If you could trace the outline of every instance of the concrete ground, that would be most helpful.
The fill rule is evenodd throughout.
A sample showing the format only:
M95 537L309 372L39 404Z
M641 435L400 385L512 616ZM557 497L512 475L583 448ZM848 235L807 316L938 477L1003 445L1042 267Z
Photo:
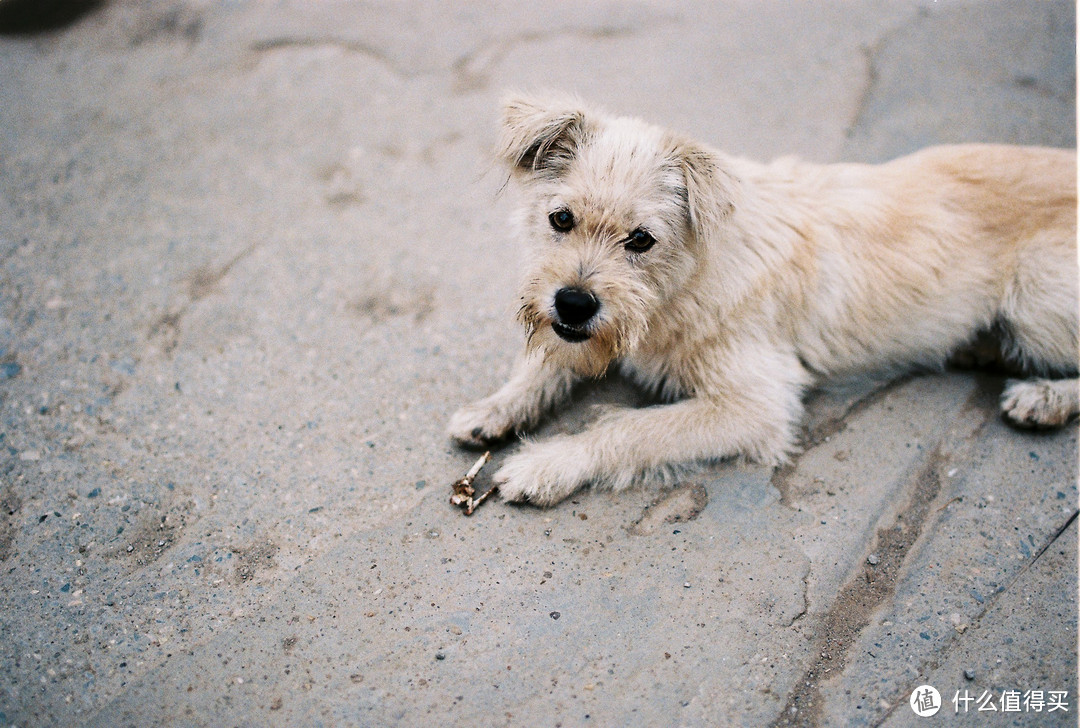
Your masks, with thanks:
M1008 429L995 412L1001 377L950 372L812 394L803 456L782 471L725 464L670 492L583 493L548 511L490 501L469 519L448 505L449 487L477 457L451 446L443 432L450 413L501 383L522 337L512 318L517 253L505 233L509 199L491 159L497 101L506 88L561 88L758 159L793 153L818 161L879 161L932 143L968 140L1075 147L1075 5L1065 2L590 3L141 1L91 3L85 15L39 33L13 0L0 4L0 726L693 725L1075 725L1077 712L1077 429L1031 434ZM582 388L573 409L547 429L579 427L595 402L636 402L625 382L609 381ZM907 700L919 684L935 685L945 706L934 719L917 719ZM1067 713L1055 707L1051 691L1066 691Z

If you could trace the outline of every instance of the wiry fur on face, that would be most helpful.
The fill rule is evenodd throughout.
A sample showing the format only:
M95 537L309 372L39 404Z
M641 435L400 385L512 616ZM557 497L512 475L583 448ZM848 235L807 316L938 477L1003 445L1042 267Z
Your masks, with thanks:
M715 178L723 175L705 150L667 131L636 120L583 112L574 100L540 106L520 98L505 104L499 153L525 191L525 202L518 221L529 250L518 318L527 328L529 350L542 353L549 362L588 377L602 374L610 362L633 351L648 331L651 315L698 273L703 229L718 230L722 219L696 220L695 196L716 192ZM568 341L558 335L557 291L574 289L594 297L599 306L594 316L578 328L583 340ZM565 230L554 224L551 215L569 213L572 224ZM707 208L722 211L731 208L735 194L733 184L729 198ZM643 233L656 242L641 250L631 238Z

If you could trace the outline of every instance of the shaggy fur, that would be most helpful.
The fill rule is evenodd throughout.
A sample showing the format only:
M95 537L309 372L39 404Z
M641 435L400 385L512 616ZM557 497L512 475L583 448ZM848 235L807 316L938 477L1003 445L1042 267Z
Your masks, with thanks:
M494 394L455 413L448 432L459 443L478 447L527 430L568 395L578 378L600 375L614 364L668 404L608 412L583 433L524 443L495 476L504 498L551 505L588 483L618 490L640 481L668 481L691 463L738 456L773 464L783 463L796 448L804 390L824 378L861 371L941 366L950 355L986 330L1001 336L1004 356L1040 379L1010 382L1001 400L1004 417L1023 427L1064 425L1080 408L1077 379L1077 375L1078 337L1076 154L1070 150L982 145L935 147L880 165L815 165L788 158L765 165L730 156L655 126L590 110L575 100L514 98L505 102L499 151L524 195L519 224L532 255L521 291L520 317L528 340L509 381ZM592 296L599 308L585 323L562 327L554 296L565 288ZM552 217L559 211L570 212L568 230ZM656 241L646 250L632 244L641 239Z

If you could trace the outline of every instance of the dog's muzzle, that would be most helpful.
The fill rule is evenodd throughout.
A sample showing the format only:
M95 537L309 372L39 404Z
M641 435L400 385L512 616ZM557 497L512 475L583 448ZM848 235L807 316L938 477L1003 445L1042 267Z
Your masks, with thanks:
M552 322L552 328L559 337L569 342L579 342L587 340L590 335L586 326L600 308L600 303L591 293L575 288L563 288L556 292L554 299L554 304L557 320Z

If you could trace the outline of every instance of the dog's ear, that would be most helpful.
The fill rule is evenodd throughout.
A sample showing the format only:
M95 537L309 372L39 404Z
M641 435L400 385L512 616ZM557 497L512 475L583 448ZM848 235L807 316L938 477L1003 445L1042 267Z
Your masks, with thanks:
M674 144L673 153L682 169L686 187L686 204L690 227L698 239L704 239L731 215L739 203L741 188L739 181L729 170L729 166L721 154L695 142L679 138Z
M501 131L496 154L516 172L556 172L570 163L584 138L587 114L575 100L566 98L546 100L514 95L503 101Z

